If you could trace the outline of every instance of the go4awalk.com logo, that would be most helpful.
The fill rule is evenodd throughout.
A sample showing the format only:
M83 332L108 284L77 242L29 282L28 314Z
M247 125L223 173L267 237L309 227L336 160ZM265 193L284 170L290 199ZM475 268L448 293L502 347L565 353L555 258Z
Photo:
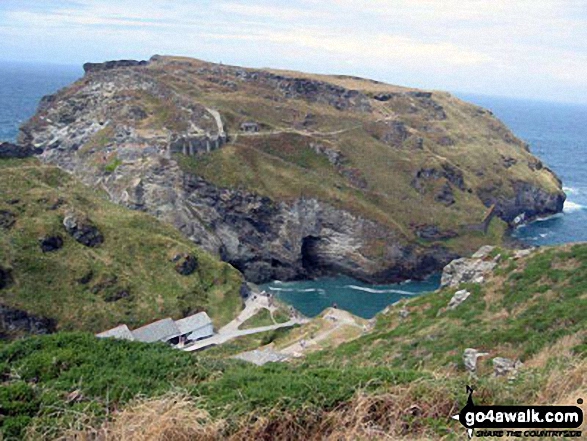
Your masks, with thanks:
M487 437L562 438L581 438L582 434L578 429L583 423L583 410L576 406L487 406L475 405L472 397L474 390L467 385L468 400L466 405L459 413L451 418L459 421L467 430L468 437ZM576 403L583 404L583 400L579 398Z

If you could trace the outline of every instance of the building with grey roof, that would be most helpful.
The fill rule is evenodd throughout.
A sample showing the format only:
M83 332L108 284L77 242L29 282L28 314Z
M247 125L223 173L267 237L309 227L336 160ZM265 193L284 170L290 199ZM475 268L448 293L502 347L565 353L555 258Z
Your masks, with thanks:
M136 329L132 333L135 340L138 341L150 343L159 341L166 342L181 335L174 321L170 318L165 318Z
M190 341L198 340L212 336L214 333L212 321L205 311L195 314L176 321L174 321L180 333L186 340Z
M101 338L115 338L129 340L131 341L135 339L132 332L131 332L126 324L123 324L116 327L98 334L96 334L96 337Z

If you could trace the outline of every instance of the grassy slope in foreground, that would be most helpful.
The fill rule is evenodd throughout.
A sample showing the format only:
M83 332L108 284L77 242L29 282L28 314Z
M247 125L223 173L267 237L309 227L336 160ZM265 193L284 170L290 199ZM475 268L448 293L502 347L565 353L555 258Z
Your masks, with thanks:
M2 422L4 432L19 433L24 429L52 435L65 431L101 431L113 437L129 435L129 427L135 427L133 436L143 439L153 435L195 437L209 435L209 439L257 439L278 434L287 439L379 439L383 436L431 439L463 437L462 427L448 418L465 404L464 384L475 383L477 404L573 404L587 393L587 244L543 249L528 257L514 261L504 252L496 273L482 286L468 286L473 295L453 312L443 310L455 289L431 293L402 304L411 312L408 318L400 321L396 306L378 317L374 332L334 349L316 353L293 365L277 364L263 367L208 358L205 352L193 356L155 345L112 341L99 341L87 335L59 335L34 338L4 346L0 351L3 383L0 405L5 409ZM499 356L520 358L524 364L514 380L491 376L491 358ZM460 355L467 346L491 353L479 363L479 380L472 380L464 371ZM110 410L111 423L101 423ZM55 406L41 408L39 402Z
M178 318L205 308L218 326L227 322L242 308L239 293L242 276L228 264L222 263L196 247L173 228L145 214L119 207L78 182L75 178L55 167L42 165L36 160L0 160L0 211L12 213L15 223L7 228L0 227L0 266L11 270L13 282L1 291L3 304L39 316L55 319L60 330L100 331L124 322L131 327L168 316ZM94 248L85 247L67 234L62 224L65 212L74 209L88 215L105 237L104 243ZM171 260L176 253L190 253L197 257L199 264L197 271L188 276L178 275ZM63 240L63 247L57 251L42 253L38 239L48 235L59 235ZM125 291L129 296L115 300L118 291Z

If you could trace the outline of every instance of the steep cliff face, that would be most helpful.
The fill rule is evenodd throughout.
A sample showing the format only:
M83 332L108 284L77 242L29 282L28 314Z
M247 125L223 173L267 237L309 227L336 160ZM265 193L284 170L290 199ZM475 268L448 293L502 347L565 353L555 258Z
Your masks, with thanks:
M223 257L253 281L296 278L343 272L368 281L392 281L422 276L486 242L498 243L508 223L559 212L565 199L559 180L530 153L525 145L487 111L462 102L445 93L412 90L361 79L231 67L182 58L155 57L149 62L116 62L86 65L86 75L72 86L42 100L37 114L21 128L20 143L42 150L41 159L72 172L88 184L107 191L112 200L133 209L146 211L174 225L196 243Z

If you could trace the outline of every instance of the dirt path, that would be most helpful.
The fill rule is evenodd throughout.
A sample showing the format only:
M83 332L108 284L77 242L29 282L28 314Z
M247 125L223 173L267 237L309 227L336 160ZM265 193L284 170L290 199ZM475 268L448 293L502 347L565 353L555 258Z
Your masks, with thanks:
M242 324L263 309L267 309L272 313L276 310L276 306L271 306L267 297L254 294L245 301L245 307L237 317L218 331L218 334L224 334L237 331Z

